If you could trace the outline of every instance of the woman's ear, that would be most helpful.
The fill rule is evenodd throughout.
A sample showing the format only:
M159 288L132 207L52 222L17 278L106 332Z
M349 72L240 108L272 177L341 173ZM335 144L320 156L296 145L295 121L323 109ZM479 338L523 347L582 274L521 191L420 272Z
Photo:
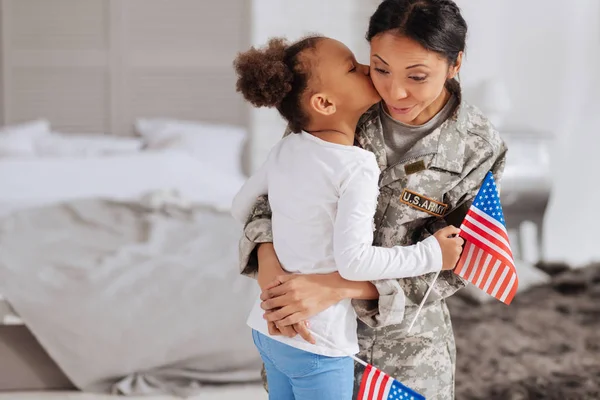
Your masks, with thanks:
M452 79L456 77L458 74L462 65L463 58L464 52L460 51L458 55L455 64L449 67L448 79Z
M321 93L317 93L312 95L309 102L311 108L318 113L325 116L330 116L336 112L336 106L325 94Z

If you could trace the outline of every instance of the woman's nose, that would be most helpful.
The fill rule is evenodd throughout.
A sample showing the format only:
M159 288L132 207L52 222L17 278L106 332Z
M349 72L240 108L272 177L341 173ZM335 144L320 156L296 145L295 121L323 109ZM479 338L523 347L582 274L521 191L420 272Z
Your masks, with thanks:
M393 83L391 92L392 96L396 99L403 99L407 97L408 97L408 93L406 89L403 85L395 83Z

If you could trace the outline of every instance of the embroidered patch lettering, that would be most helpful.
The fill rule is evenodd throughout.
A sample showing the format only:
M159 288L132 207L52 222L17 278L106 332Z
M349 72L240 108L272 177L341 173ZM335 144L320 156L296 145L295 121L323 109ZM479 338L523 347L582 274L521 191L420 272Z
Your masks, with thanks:
M401 202L419 210L430 214L436 216L440 217L444 215L448 209L448 205L437 201L417 193L404 189L401 195Z

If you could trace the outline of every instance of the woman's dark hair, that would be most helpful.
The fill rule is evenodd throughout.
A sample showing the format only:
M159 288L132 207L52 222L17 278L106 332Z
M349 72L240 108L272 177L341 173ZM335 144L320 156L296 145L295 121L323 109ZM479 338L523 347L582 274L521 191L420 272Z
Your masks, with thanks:
M460 52L464 52L466 47L467 24L463 17L459 8L453 0L384 0L371 17L366 37L369 42L376 36L384 32L388 32L412 39L417 42L426 49L443 55L451 66L455 64ZM461 94L460 83L455 79L447 81L447 86L460 100Z
M245 99L257 107L275 107L287 121L292 132L297 133L305 129L309 122L309 118L301 105L301 99L311 77L311 63L305 58L300 56L307 50L314 50L321 36L311 36L290 45L282 38L272 38L266 47L261 49L252 48L245 52L238 55L234 62L234 67L238 77L236 87L237 91L242 93Z

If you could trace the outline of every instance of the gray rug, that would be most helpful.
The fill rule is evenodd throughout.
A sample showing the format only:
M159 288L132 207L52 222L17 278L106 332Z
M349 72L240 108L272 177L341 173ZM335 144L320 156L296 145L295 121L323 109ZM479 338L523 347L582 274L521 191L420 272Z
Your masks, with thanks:
M509 307L499 302L493 302L479 306L458 295L451 298L449 302L457 343L458 356L456 394L457 400L523 400L527 399L554 400L585 400L600 399L600 264L583 269L571 270L563 266L539 265L553 276L551 282L518 295Z

